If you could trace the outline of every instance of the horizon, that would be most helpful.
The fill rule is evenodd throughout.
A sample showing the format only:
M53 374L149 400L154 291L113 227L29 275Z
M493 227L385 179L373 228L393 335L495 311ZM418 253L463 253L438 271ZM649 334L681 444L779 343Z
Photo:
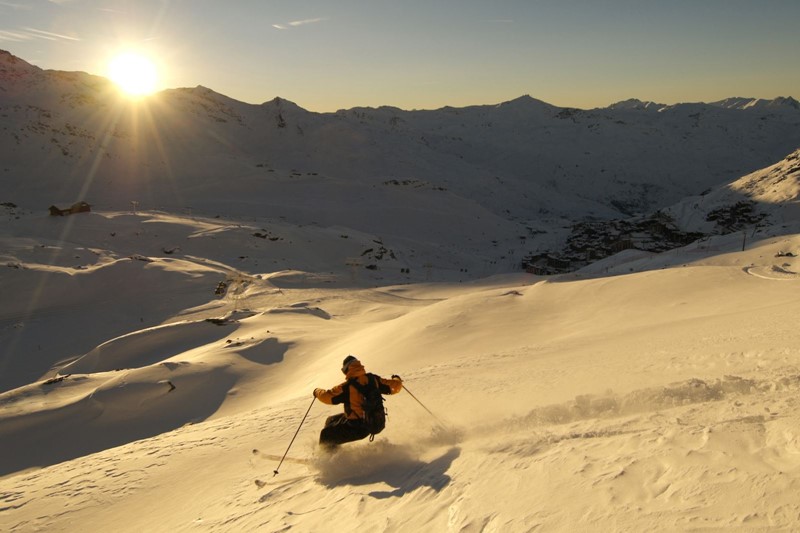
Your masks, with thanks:
M555 106L583 109L601 108L632 98L669 105L687 102L714 102L737 95L766 100L798 94L800 72L786 67L794 61L796 44L791 21L800 17L800 5L782 0L771 0L769 10L744 1L713 0L698 6L682 1L667 8L656 3L617 1L602 7L583 2L505 2L487 7L479 2L448 2L398 7L388 3L376 5L353 1L334 6L317 0L299 6L283 1L268 5L247 0L232 8L209 1L182 2L61 0L33 0L25 4L0 1L0 47L42 69L77 71L108 77L108 65L119 53L132 51L148 57L158 69L157 90L203 86L242 102L260 104L280 96L309 111L329 112L356 107L395 107L406 110L429 110L507 102L526 94Z
M201 84L193 87L162 87L151 93L155 95L172 90L189 90L203 88L224 96L249 105L263 105L276 100L281 100L289 102L309 112L322 114L331 113L357 108L369 108L374 109L388 107L410 112L417 111L434 111L449 108L463 108L501 105L526 98L559 108L570 109L578 109L588 111L595 109L602 109L630 101L667 107L684 104L705 104L709 105L730 100L763 101L772 101L780 99L787 99L797 102L796 98L789 94L783 94L770 98L749 95L745 96L741 95L729 96L713 101L696 101L660 102L638 98L634 96L611 102L604 106L592 108L581 108L573 106L561 106L529 94L522 94L503 101L468 104L461 106L456 106L449 104L434 108L402 108L388 104L380 104L376 106L357 105L349 108L342 108L331 111L319 111L306 108L291 99L281 95L276 95L269 99L259 102L246 102L220 92L213 88ZM95 74L83 71L66 71L56 68L41 70L60 72L76 72L105 78L114 83L107 75ZM43 68L32 63L23 57L18 56L7 50L0 48L0 53L4 52L37 68Z

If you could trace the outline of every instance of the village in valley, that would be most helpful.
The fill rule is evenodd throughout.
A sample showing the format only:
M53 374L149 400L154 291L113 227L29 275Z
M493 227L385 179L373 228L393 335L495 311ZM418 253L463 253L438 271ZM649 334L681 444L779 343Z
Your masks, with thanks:
M653 253L659 253L682 247L709 236L705 233L680 229L671 215L664 211L658 211L651 215L621 219L578 222L571 227L571 232L563 247L558 250L539 251L525 256L521 265L527 272L538 275L552 275L575 271L589 264L628 249L635 249ZM740 201L734 204L715 209L707 214L706 221L715 223L715 230L712 234L721 235L757 227L766 215L758 212L753 201Z

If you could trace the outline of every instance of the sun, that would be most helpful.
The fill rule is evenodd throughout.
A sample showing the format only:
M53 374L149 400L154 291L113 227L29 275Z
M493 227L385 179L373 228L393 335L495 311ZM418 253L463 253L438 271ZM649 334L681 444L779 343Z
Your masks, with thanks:
M156 66L151 60L144 56L133 52L125 52L115 56L108 64L108 77L126 93L133 96L141 96L153 93L157 89L158 75Z

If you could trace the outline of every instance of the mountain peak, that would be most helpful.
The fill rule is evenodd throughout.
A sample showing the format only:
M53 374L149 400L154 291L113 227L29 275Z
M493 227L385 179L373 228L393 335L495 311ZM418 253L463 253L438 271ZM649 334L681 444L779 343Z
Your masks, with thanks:
M553 108L554 106L543 101L534 98L529 95L523 95L516 98L496 105L497 108L523 108L540 107Z
M39 68L14 55L9 52L4 50L0 50L0 67L4 72L10 69L19 71L24 70L40 70Z
M643 101L635 98L631 98L626 100L615 103L609 106L608 109L617 110L631 110L654 111L658 111L668 106L667 105L649 101Z
M711 103L711 105L728 109L736 109L740 110L753 109L789 109L800 110L800 102L791 97L784 97L780 96L773 99L768 99L741 97L733 97Z
M788 107L795 109L800 110L800 103L799 101L790 96L788 97L777 97L771 101L776 105Z
M0 49L0 60L7 62L24 61L5 50Z
M281 109L289 109L298 110L302 109L299 105L287 99L276 96L276 97L271 100L265 102L260 105L265 106L272 106Z
M34 66L4 50L0 50L0 91L15 93L27 90L19 83L27 84L33 79L37 79L38 75L42 70L38 67Z

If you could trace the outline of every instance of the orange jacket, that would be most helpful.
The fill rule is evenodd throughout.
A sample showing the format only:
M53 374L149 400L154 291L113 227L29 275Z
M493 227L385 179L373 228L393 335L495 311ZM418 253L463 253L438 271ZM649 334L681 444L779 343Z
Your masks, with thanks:
M348 419L359 419L364 417L364 412L362 408L362 396L356 388L349 386L349 380L356 378L360 384L365 385L369 382L367 374L361 362L355 361L350 366L346 375L348 381L342 383L328 390L317 389L314 394L321 402L331 405L344 404L344 409ZM377 376L381 394L396 394L402 390L402 381L398 379L387 379Z

